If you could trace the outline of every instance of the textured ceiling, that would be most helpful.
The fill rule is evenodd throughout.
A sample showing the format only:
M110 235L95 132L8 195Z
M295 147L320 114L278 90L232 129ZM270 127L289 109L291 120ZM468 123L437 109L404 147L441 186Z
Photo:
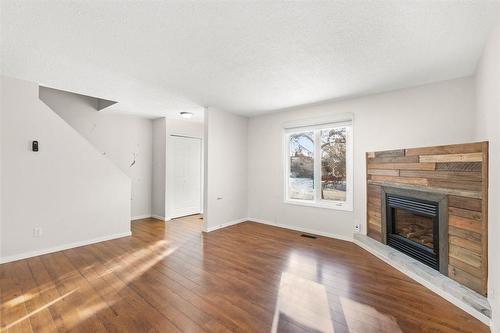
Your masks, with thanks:
M305 104L396 89L465 76L473 74L487 35L495 18L499 3L494 1L358 1L296 2L187 2L43 1L2 0L2 74L34 81L46 86L117 101L110 109L154 116L175 116L180 111L192 111L199 115L204 105L242 114L253 115L273 110Z

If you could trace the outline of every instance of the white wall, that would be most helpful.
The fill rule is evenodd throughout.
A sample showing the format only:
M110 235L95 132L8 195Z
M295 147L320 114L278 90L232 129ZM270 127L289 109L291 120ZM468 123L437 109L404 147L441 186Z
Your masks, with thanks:
M366 209L365 152L370 151L469 142L474 140L474 110L475 106L474 81L471 77L381 94L318 105L298 108L291 110L250 118L248 128L248 201L249 217L297 229L306 229L316 233L351 239L354 224L360 224L365 234ZM326 116L337 113L354 113L353 137L354 145L354 212L349 212L284 204L283 199L283 170L282 129L285 122Z
M165 194L166 184L166 118L158 118L153 121L153 143L152 141L153 157L152 190L152 215L159 219L165 219L166 205L166 198Z
M485 49L476 74L477 90L477 119L476 136L477 140L489 140L489 210L488 214L489 220L489 246L488 250L489 256L489 268L488 297L493 310L493 321L496 331L499 332L500 328L500 298L498 294L500 289L500 262L498 256L500 253L500 244L497 238L500 233L500 214L498 206L500 199L500 18L491 36Z
M2 126L3 110L3 81L4 80L0 79L0 141L0 154L0 242L2 241L2 225L3 227L2 220L2 188L3 184L2 171L2 146L3 148L2 142L3 142L2 138L3 138L2 132L3 124ZM2 257L2 247L0 243L0 257L1 259Z
M210 231L240 221L248 216L247 193L247 132L248 118L213 109L208 109L205 114L205 197L205 231Z
M131 204L131 219L151 216L152 178L152 120L141 117L108 113L104 111L97 111L97 98L85 96L48 88L41 87L39 97L45 103L85 138L101 153L108 158L126 174L130 177L132 183Z
M172 196L176 194L169 191L167 175L168 163L169 137L173 135L185 136L203 139L204 134L204 124L200 122L181 120L160 118L153 121L153 199L152 212L155 217L168 220L170 216L168 207L172 201Z
M2 157L1 162L2 196L1 243L2 261L6 261L52 251L67 247L130 234L130 196L131 184L129 178L105 157L98 153L93 146L38 98L38 84L10 78L2 77L2 126L1 135ZM38 140L40 144L40 152L31 152L31 140ZM33 237L34 227L43 229L42 237Z

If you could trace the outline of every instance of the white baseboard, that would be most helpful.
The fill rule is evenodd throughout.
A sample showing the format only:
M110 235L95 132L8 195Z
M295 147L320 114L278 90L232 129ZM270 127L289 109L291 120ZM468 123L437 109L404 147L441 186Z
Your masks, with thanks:
M227 227L244 222L250 220L247 218L242 218L240 219L234 220L220 225L208 228L205 228L204 232L210 232Z
M172 219L170 218L158 215L153 215L155 214L151 215L151 217L162 221L169 221Z
M6 263L33 257L50 253L57 252L69 249L83 246L101 242L110 240L124 237L131 236L131 232L129 230L128 232L116 234L105 236L83 241L76 242L48 248L40 250L32 251L10 256L0 258L0 264Z
M131 217L132 222L133 221L141 219L151 218L153 216L150 214L143 214L145 215L140 215Z
M294 226L287 225L275 223L262 219L252 218L251 217L246 220L249 221L269 225L286 229L303 232L316 235L342 240L353 242L353 237L351 236L347 236L329 233L324 232L307 228L298 227Z
M247 218L243 218L212 227L206 229L205 232L210 232L247 221L259 223L273 226L291 230L303 232L336 239L348 241L353 241L353 238L348 236L327 233L311 229L279 224L274 223L266 220L248 217Z

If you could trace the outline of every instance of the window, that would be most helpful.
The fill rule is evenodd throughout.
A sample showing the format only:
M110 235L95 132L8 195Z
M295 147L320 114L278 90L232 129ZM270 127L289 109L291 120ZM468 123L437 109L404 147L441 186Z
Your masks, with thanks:
M285 185L285 202L299 204L329 208L348 210L352 210L352 156L351 123L333 123L308 127L302 127L285 130Z

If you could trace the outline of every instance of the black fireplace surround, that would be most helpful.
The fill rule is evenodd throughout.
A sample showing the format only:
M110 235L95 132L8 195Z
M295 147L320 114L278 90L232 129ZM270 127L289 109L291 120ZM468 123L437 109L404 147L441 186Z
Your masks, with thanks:
M399 188L383 187L382 192L382 239L384 243L408 255L443 274L448 276L448 227L447 196L442 194Z

